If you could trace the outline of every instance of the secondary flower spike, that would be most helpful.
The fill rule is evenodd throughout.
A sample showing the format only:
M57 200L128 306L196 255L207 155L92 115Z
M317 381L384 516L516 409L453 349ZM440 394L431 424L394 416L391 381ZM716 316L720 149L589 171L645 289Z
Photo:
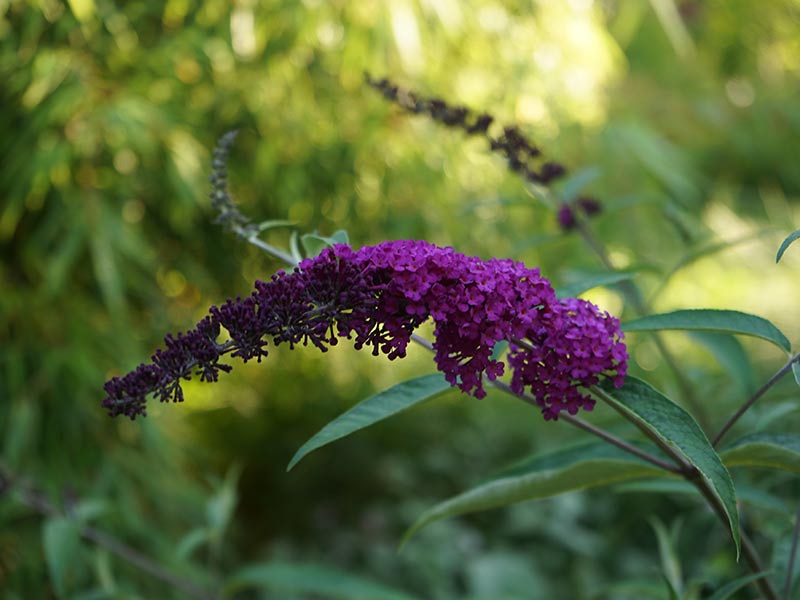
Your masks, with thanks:
M192 331L165 338L165 348L157 350L149 362L122 377L114 377L105 384L106 397L102 403L111 415L144 416L149 394L162 401L183 401L181 382L196 375L204 382L216 381L220 371L229 372L232 366L221 361L224 355L260 361L268 355L269 344L312 344L324 352L340 338L352 339L357 350L369 346L374 355L385 353L390 360L404 357L413 331L430 317L435 321L435 363L450 384L477 398L485 397L484 375L492 381L504 373L504 363L491 357L496 341L510 341L509 362L512 372L511 387L518 393L530 390L547 419L556 419L563 409L574 415L580 408L591 410L594 402L578 388L597 383L601 374L609 375L620 386L626 372L627 353L618 320L587 301L576 299L558 300L548 280L518 261L495 259L486 261L421 241L400 240L354 250L343 244L327 248L318 256L304 260L291 272L278 271L268 282L257 281L252 295L210 308L209 314ZM225 342L218 341L222 327L229 333Z

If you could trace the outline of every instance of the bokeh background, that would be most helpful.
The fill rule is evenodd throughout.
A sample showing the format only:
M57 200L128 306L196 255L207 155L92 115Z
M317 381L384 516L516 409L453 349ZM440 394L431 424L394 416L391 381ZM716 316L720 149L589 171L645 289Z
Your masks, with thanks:
M0 586L8 598L186 598L186 593L78 533L87 526L106 533L174 575L211 591L247 564L285 566L282 591L231 590L237 598L320 598L294 588L334 568L426 599L624 598L623 579L638 599L658 575L659 551L646 517L656 513L667 522L688 509L678 541L690 575L717 583L740 573L722 531L694 498L597 490L434 524L397 554L401 533L425 507L475 484L521 456L584 437L561 423L544 423L535 410L497 394L479 401L454 393L311 455L289 474L284 469L295 450L327 421L373 392L434 367L422 348L397 365L341 345L324 356L308 348L274 350L263 364L242 365L216 385L188 384L184 405L153 405L143 421L111 420L100 407L103 381L145 361L167 332L190 329L212 304L250 292L253 282L284 266L217 226L207 198L211 151L221 133L240 129L229 161L233 195L254 220L289 219L300 232L347 230L354 246L401 238L421 238L479 256L513 257L537 266L558 286L602 270L579 236L559 230L552 204L512 174L483 142L402 112L364 84L364 72L495 115L499 123L516 123L570 173L553 191L594 195L605 209L591 224L618 267L633 270L653 309L732 308L766 316L796 340L797 257L791 252L775 266L776 246L798 225L800 112L800 4L795 0L629 0L538 2L387 0L383 2L169 0L165 3L103 0L6 0L0 4L0 457L7 487L0 491ZM717 423L755 381L738 381L688 337L666 337ZM634 368L669 391L674 385L651 341L631 336ZM795 390L787 383L743 429L781 419L782 427L796 427ZM778 353L745 342L761 380L781 365ZM594 290L589 297L614 314L627 316L622 296L613 290ZM765 536L780 535L786 523L767 510L752 522ZM290 229L268 232L270 243L286 245ZM598 410L590 419L613 427L614 416ZM791 483L773 475L767 489L781 490ZM67 520L43 508L42 501L73 516Z

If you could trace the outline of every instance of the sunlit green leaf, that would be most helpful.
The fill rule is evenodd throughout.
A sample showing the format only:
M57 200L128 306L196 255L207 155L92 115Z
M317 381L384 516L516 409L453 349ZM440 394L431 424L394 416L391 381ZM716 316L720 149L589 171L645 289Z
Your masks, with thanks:
M402 411L439 395L451 387L440 373L420 377L400 383L361 402L329 423L302 446L295 454L286 469L291 470L304 456L323 446L383 420Z
M627 332L670 330L682 330L705 331L753 336L772 342L788 352L791 348L790 342L780 330L767 320L759 316L732 310L700 309L695 310L689 309L660 314L651 315L622 323L622 329Z

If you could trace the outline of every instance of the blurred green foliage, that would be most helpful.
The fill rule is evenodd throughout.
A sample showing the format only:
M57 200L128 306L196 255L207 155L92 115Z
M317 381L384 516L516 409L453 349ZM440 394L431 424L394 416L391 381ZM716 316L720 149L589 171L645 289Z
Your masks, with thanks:
M103 381L145 359L167 331L189 328L212 304L243 293L281 266L218 229L206 199L211 147L221 133L241 129L230 163L234 194L253 219L292 219L300 232L347 230L355 246L408 236L454 246L465 253L523 258L561 286L599 267L577 238L559 232L551 209L481 144L396 111L362 83L364 71L495 114L502 123L519 123L551 157L572 167L577 176L556 189L597 195L606 207L595 227L620 267L640 268L645 289L656 289L660 277L681 266L656 303L663 307L719 306L770 315L797 338L793 253L762 281L778 240L795 226L800 175L795 165L799 120L800 8L795 1L682 1L456 2L225 2L221 0L113 3L108 0L6 0L0 3L0 463L12 479L0 498L0 586L10 598L183 598L187 593L80 530L95 526L182 580L210 590L244 565L265 561L328 565L424 598L527 598L534 588L540 597L625 597L603 590L629 576L656 572L660 560L653 536L642 524L650 513L671 516L692 502L677 495L579 493L437 525L396 556L394 544L424 506L477 482L523 453L575 435L502 397L476 402L451 393L445 399L317 453L289 475L283 471L294 451L325 422L365 395L432 367L421 349L400 366L340 348L323 357L308 349L274 351L267 364L243 368L213 387L189 386L186 406L153 407L149 418L134 423L109 420L100 408ZM678 538L687 575L716 585L738 572L721 535L707 536L711 517L694 510ZM722 410L741 400L736 388L707 355L680 346L688 374ZM782 536L787 519L768 512L751 517L759 531ZM658 380L664 370L643 340L633 359ZM744 248L707 245L758 234L771 226L780 230ZM309 571L261 571L261 578L309 577ZM619 297L600 294L596 300L621 313ZM766 489L792 490L791 484L773 475ZM798 420L791 406L781 412L787 427ZM290 587L280 598L312 597ZM599 413L592 418L613 426L613 416ZM691 571L710 555L710 568Z

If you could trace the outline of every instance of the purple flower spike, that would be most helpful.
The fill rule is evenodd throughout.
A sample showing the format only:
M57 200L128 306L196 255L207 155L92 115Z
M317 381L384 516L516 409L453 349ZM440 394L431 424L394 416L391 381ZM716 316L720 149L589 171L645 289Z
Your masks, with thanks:
M165 338L166 348L156 351L151 362L106 383L103 405L113 417L123 414L133 419L144 414L148 394L162 401L183 401L181 382L197 374L202 382L216 381L220 371L229 372L231 367L218 361L226 352L245 361L267 357L267 343L311 344L323 351L342 338L352 339L357 350L369 345L374 355L385 354L390 360L404 357L413 331L430 317L435 322L435 363L452 385L477 398L485 397L484 375L492 380L503 375L506 364L491 357L494 346L500 339L512 342L509 357L512 389L519 394L530 389L546 419L556 419L563 409L574 415L579 409L591 410L594 402L578 389L598 382L601 374L610 375L619 386L625 377L627 354L617 320L590 303L576 299L558 301L549 282L537 271L512 260L483 260L420 241L392 241L354 251L345 244L325 249L319 256L302 261L291 273L279 272L268 282L256 281L254 294L211 308L210 313L193 331ZM223 343L216 342L223 327L231 338Z

